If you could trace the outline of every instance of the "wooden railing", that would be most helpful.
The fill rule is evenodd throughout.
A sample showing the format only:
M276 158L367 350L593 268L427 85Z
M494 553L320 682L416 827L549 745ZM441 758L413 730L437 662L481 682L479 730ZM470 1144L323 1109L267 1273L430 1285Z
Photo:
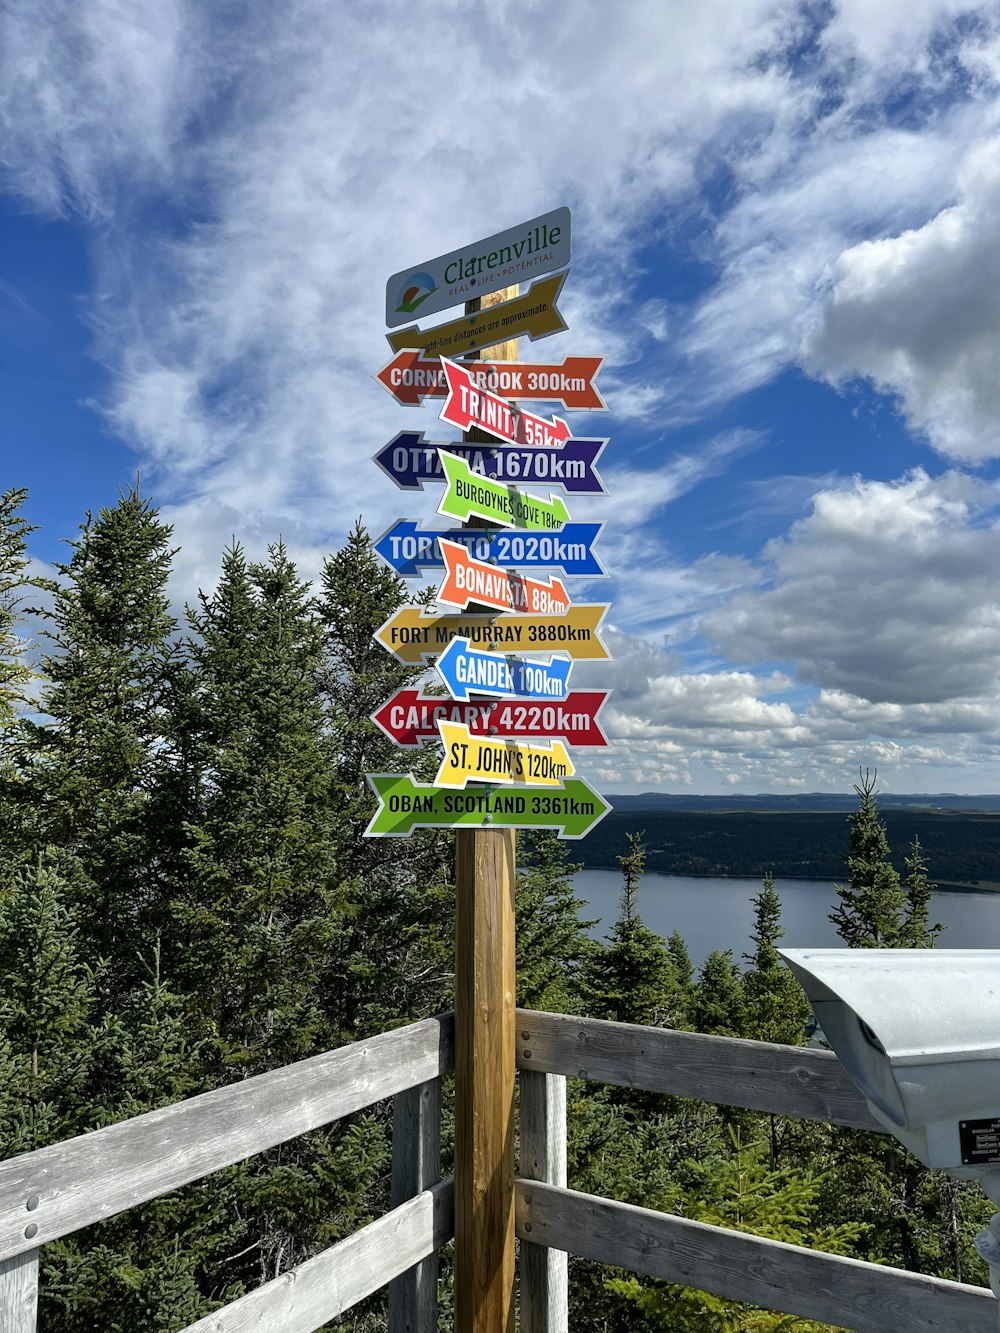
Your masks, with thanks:
M39 1246L390 1097L394 1097L391 1211L322 1253L188 1327L183 1333L236 1333L267 1328L289 1333L310 1333L390 1282L391 1328L422 1333L433 1326L427 1312L436 1310L436 1252L454 1236L452 1181L440 1179L440 1077L453 1069L454 1019L447 1014L395 1030L0 1163L0 1333L34 1333L36 1326Z
M828 1052L518 1010L517 1057L522 1077L522 1116L526 1078L532 1087L532 1155L523 1154L515 1189L516 1232L523 1249L541 1252L522 1267L521 1326L525 1333L567 1333L565 1268L541 1261L556 1252L572 1254L747 1303L865 1333L998 1333L998 1303L989 1290L823 1253L589 1195L565 1188L565 1080L566 1076L883 1132L833 1054Z
M453 1069L453 1018L445 1014L0 1163L0 1333L35 1333L39 1246L389 1097L394 1098L391 1211L305 1263L195 1323L182 1333L239 1333L266 1328L309 1333L389 1283L389 1333L433 1333L437 1325L437 1251L454 1236L452 1181L440 1179L440 1077ZM568 1333L567 1256L571 1254L768 1308L867 1333L997 1333L997 1302L989 1291L756 1237L569 1190L566 1178L566 1078L579 1078L882 1132L834 1056L825 1052L518 1010L517 1061L520 1073L520 1170L514 1186L516 1231L521 1246L520 1325L523 1333Z

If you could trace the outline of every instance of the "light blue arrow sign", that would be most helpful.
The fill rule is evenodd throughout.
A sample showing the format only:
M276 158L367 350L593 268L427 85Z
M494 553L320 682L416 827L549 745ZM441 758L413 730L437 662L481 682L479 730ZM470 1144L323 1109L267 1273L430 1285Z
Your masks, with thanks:
M414 522L400 519L374 542L374 549L394 571L404 577L418 577L425 569L444 568L444 561L437 543L439 536L465 544L474 558L505 568L532 569L561 568L565 576L606 577L606 572L593 552L593 546L604 527L603 523L571 522L552 532L539 532L514 529L422 529Z
M572 661L564 657L552 657L549 662L532 662L471 648L467 638L455 636L436 660L436 668L453 698L462 701L467 700L471 694L483 694L491 696L562 700L566 698Z

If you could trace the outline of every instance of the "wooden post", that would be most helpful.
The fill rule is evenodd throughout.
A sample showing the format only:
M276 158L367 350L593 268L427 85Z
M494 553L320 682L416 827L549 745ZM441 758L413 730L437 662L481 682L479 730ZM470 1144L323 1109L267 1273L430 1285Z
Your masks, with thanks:
M37 1313L39 1249L32 1249L0 1263L0 1333L35 1333Z
M520 1076L520 1147L519 1178L564 1187L567 1182L566 1080L564 1076L522 1069ZM568 1333L568 1256L566 1252L522 1241L520 1251L520 1333ZM525 1031L519 1035L529 1041L532 1033Z
M514 892L516 869L516 838L514 829L456 831L456 955L455 988L456 1037L455 1214L455 1333L514 1333L514 1204L515 975ZM516 338L482 352L482 359L516 360ZM486 307L517 296L517 286L486 295L480 303ZM490 441L492 437L475 430L466 432L464 439ZM479 300L466 304L467 314L480 309Z
M440 1175L441 1080L437 1078L395 1095L393 1103L393 1129L391 1183L391 1206L395 1208L438 1182ZM436 1252L389 1284L388 1333L436 1333L438 1308L437 1296L438 1258Z

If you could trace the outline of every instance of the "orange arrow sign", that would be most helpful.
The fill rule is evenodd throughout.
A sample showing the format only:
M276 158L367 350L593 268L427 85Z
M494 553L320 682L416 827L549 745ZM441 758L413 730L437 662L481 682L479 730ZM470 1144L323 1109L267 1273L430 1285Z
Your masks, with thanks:
M504 610L548 614L565 613L571 604L563 582L554 577L546 582L523 577L512 570L502 569L473 559L464 544L441 538L438 543L446 566L446 577L436 595L439 602L464 610L471 602Z
M486 390L500 397L525 401L560 401L567 410L608 410L593 382L603 362L601 357L571 356L558 365L549 365L494 361L462 362L462 368L471 374L475 387ZM401 405L417 405L426 397L443 397L449 392L444 368L437 358L424 358L418 350L402 350L374 376Z

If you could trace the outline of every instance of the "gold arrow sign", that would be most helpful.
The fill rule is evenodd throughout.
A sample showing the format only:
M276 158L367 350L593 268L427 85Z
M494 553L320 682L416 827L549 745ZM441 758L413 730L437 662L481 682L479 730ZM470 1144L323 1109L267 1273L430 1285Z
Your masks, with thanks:
M420 607L401 607L372 636L402 663L416 664L443 651L453 637L465 637L473 646L514 655L550 654L556 651L576 660L608 659L611 655L597 633L610 604L574 604L565 613L557 615L504 615L462 614L438 616L425 614Z
M493 306L471 315L422 331L415 325L385 334L393 350L418 349L429 355L454 357L469 351L488 348L515 337L526 335L533 341L564 330L568 327L555 306L567 273L563 272L555 276L536 281L526 293L512 300Z
M491 740L472 736L468 726L441 721L438 727L445 747L445 755L434 781L437 787L464 788L469 780L491 783L560 786L563 778L573 777L575 769L563 743L557 740L549 746L511 739L505 740Z

